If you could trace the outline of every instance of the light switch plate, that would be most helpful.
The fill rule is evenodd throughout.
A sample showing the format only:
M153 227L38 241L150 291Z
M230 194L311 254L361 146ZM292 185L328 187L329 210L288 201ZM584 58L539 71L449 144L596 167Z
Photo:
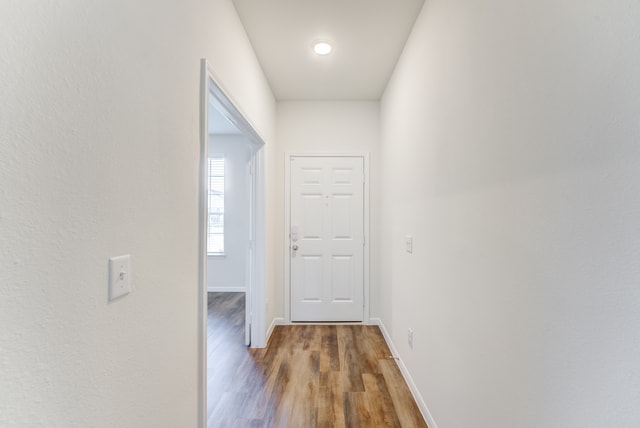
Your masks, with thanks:
M407 235L405 238L405 242L406 250L407 253L412 254L413 252L413 240L412 236Z
M109 301L110 301L127 294L131 291L131 259L130 255L124 255L122 256L114 257L109 259Z

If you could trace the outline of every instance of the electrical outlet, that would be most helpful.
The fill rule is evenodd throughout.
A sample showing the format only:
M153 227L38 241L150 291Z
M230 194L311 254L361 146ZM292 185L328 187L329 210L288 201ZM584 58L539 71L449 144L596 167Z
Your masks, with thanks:
M410 349L413 349L413 331L410 327L408 330L408 344Z

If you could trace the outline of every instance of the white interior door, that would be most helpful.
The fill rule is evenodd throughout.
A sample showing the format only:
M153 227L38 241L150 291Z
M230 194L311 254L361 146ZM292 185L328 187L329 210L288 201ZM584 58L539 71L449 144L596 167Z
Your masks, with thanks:
M290 203L291 215L290 247L291 321L363 321L364 311L364 157L320 157L291 156L290 161Z

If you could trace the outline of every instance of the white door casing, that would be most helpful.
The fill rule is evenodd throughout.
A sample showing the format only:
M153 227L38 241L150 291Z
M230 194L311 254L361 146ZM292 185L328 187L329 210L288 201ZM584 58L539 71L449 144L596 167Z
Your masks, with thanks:
M237 107L237 105L220 83L207 60L203 58L200 62L201 67L200 92L200 155L198 221L199 228L198 265L198 417L198 428L207 427L207 386L206 382L207 362L207 227L208 213L207 194L209 129L208 118L208 110L210 106L210 98L212 94L220 108L220 112L236 126L248 140L256 145L253 157L254 174L253 183L254 208L253 217L252 266L250 290L251 295L247 302L247 311L250 310L251 328L249 332L252 347L260 348L266 346L267 342L265 319L266 313L265 279L266 265L266 236L265 161L264 150L259 149L265 145L265 140Z
M365 248L365 193L364 156L290 156L290 224L289 243L291 320L304 322L341 321L364 322Z
M254 283L255 261L255 221L249 221L248 227L249 229L249 239L247 246L245 283L246 288L245 295L245 339L244 344L247 346L251 345L251 323L252 319L251 314L252 307L251 296L252 298L251 288ZM253 219L255 214L255 186L253 170L254 170L255 157L253 155L246 165L247 195L248 198L246 207L249 214L249 219Z

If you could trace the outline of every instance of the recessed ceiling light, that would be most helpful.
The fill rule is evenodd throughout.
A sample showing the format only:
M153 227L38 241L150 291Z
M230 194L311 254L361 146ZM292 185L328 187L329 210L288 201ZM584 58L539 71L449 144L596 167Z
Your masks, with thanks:
M332 48L331 44L325 41L316 41L318 42L314 42L313 47L314 52L319 55L327 55L332 52Z

